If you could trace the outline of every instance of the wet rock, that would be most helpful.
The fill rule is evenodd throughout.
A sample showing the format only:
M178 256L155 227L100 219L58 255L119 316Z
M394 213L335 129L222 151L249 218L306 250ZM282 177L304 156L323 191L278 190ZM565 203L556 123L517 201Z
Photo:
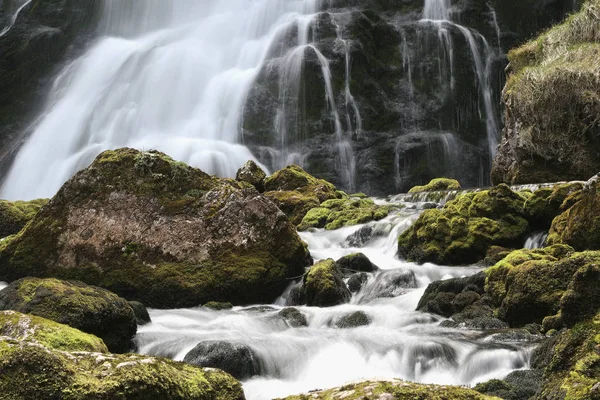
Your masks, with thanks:
M146 308L141 302L133 301L127 301L132 308L134 312L137 325L144 325L151 322L151 318Z
M378 298L387 298L396 297L406 293L410 289L417 287L416 277L413 271L400 269L395 269L391 270L385 270L381 271L375 276L374 280L365 287L359 300L362 304Z
M203 305L203 307L211 309L217 311L225 310L229 310L233 308L232 304L228 302L208 302Z
M486 330L493 330L506 329L510 326L505 322L493 317L477 317L479 318L470 319L463 322L464 326L469 329Z
M191 307L211 301L228 302L236 304L270 303L282 293L291 278L302 274L311 261L308 250L287 218L274 204L246 184L229 179L220 179L176 161L159 152L119 149L101 153L90 166L76 174L19 234L0 244L0 280L12 281L24 276L53 276L65 279L76 279L109 289L126 298L134 298L153 308Z
M239 311L255 314L259 314L271 312L276 310L276 308L271 306L267 306L263 305L264 306L255 306L242 309Z
M486 338L490 340L496 342L531 342L539 340L541 336L536 336L523 329L514 329L510 330L507 330L503 332L492 334Z
M236 180L240 182L244 182L249 184L253 186L260 192L264 192L264 181L267 175L254 161L250 160L245 163L243 167L238 170L236 174Z
M323 307L332 306L348 302L351 298L351 294L343 280L342 272L338 269L334 260L328 259L315 264L309 271L305 278L304 287L308 306L314 306Z
M467 307L479 300L481 295L484 293L485 277L485 273L479 273L469 277L463 278L455 278L432 282L426 289L417 306L417 310L433 313L449 317L453 314L462 312Z
M341 329L346 329L369 325L371 323L371 319L365 312L361 311L357 311L352 313L344 315L335 321L334 326Z
M532 398L538 391L541 387L543 372L538 370L526 370L522 371L515 371L510 374L503 380L495 379L475 386L474 390L486 395L499 397L508 400L520 400Z
M347 283L348 289L349 289L351 293L355 293L359 292L364 285L368 280L368 275L365 273L357 273L359 274L355 274L350 277Z
M25 278L14 282L0 292L0 310L12 310L27 314L31 314L58 322L97 336L101 338L111 352L124 353L129 351L131 342L137 329L134 311L127 301L108 291L100 288L73 281L61 281L53 279Z
M370 241L373 236L373 232L374 230L372 225L365 225L352 234L347 237L346 242L349 247L362 247L369 241Z
M245 345L237 343L222 341L204 341L195 346L184 358L184 362L202 367L218 368L230 374L237 379L245 379L260 374L260 364L252 349Z
M306 316L302 312L295 308L292 307L288 307L281 310L277 315L285 320L288 325L292 327L301 327L308 326L308 322Z
M288 306L306 305L306 295L302 281L300 281L291 288L287 294L286 303L287 307Z
M367 256L362 253L355 253L343 257L336 261L336 266L344 273L368 272L371 273L379 271L379 268L370 261Z

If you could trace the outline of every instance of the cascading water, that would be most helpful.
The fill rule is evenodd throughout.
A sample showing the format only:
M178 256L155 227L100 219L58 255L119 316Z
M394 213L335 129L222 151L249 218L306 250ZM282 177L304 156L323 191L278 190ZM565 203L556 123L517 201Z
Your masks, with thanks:
M490 164L495 154L499 137L499 127L497 111L492 99L491 79L492 65L494 54L489 44L483 35L459 24L452 22L452 12L449 0L425 0L425 3L422 22L432 24L438 31L439 40L444 56L440 56L440 81L443 82L447 71L442 71L446 64L449 71L451 91L454 89L453 70L454 46L448 29L456 29L460 32L467 42L474 65L481 98L483 103L483 110L479 110L480 115L485 118L487 139L490 157ZM499 27L497 33L499 39ZM495 22L495 11L493 14Z
M525 245L524 243L524 248L529 249L536 249L541 248L545 246L546 239L548 238L548 231L539 231L531 234L526 240Z
M220 1L210 0L199 2L193 0L163 1L105 0L101 26L104 36L93 45L85 55L68 66L56 80L45 110L35 126L32 134L19 153L4 183L1 196L10 199L27 199L52 196L65 181L78 170L86 166L103 150L126 146L142 149L159 149L180 160L222 176L232 176L245 161L254 158L247 148L239 144L240 118L246 96L274 41L293 27L300 26L317 10L317 0L292 1L264 0L249 2L245 0Z
M295 307L307 318L307 326L294 327L278 314L288 301L288 290L274 304L221 311L198 308L178 310L150 310L153 322L138 329L137 343L139 351L146 354L160 355L180 360L202 340L222 340L246 346L255 354L260 374L242 381L248 400L269 399L321 388L335 387L354 380L381 378L398 378L427 383L470 385L493 378L501 378L516 369L527 368L533 343L508 341L485 332L440 327L443 318L414 311L427 283L436 280L469 275L481 270L476 267L447 267L430 264L418 265L396 259L396 238L421 214L417 204L408 204L407 208L376 223L368 224L370 234L359 243L351 239L367 225L343 228L335 231L318 230L301 234L316 259L337 258L360 251L383 270L370 275L366 283L348 304L325 308L299 306ZM355 312L364 312L370 321L369 325L341 328L339 324L343 317Z
M4 2L0 0L0 10L3 10L8 16L8 20L5 24L5 26L0 26L0 37L6 35L12 28L16 22L18 17L22 10L30 4L33 0L5 0Z

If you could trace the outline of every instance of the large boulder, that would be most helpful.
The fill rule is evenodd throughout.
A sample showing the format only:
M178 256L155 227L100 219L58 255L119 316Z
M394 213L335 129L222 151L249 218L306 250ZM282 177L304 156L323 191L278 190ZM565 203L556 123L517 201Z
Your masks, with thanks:
M446 279L448 280L435 281L429 284L419 302L417 306L417 310L441 315L445 317L449 317L462 312L467 308L480 303L481 297L484 293L485 277L485 273L481 272L469 277ZM490 316L478 314L472 317Z
M14 311L0 311L0 337L5 337L19 341L25 341L38 344L53 349L65 351L82 351L100 353L108 353L108 349L101 339L93 335L82 332L67 325L61 324L48 319L32 315L27 315Z
M510 184L563 181L589 178L600 170L600 123L597 117L600 113L600 66L597 62L600 52L600 16L597 11L600 4L599 0L590 0L585 3L580 11L561 24L542 34L536 39L510 52L508 56L510 63L508 69L510 74L503 93L505 108L505 126L492 171L492 182L497 183L504 182Z
M533 227L546 230L550 228L554 218L560 214L566 199L578 192L583 188L582 182L573 182L571 183L557 184L552 187L542 188L535 191L527 200L524 206L527 217Z
M411 261L453 265L470 264L484 259L486 253L491 246L500 246L517 248L521 247L530 228L524 212L525 195L512 191L507 185L500 185L487 190L462 194L453 200L445 204L442 209L432 209L424 211L414 224L400 235L398 241L399 253Z
M68 352L56 350L39 343L0 337L0 392L5 399L35 399L44 400L67 399L75 400L94 399L112 399L116 400L137 399L176 400L244 400L242 386L233 377L221 371L204 369L160 358L131 354L118 355L84 352Z
M47 199L37 199L39 200L25 201L13 201L0 200L0 239L10 235L18 233L37 213L48 201Z
M348 302L351 298L351 294L344 281L342 273L336 265L335 261L331 259L327 259L320 262L311 267L304 280L304 289L306 297L307 305L322 307L332 306Z
M260 373L260 364L258 359L251 348L245 345L237 343L224 341L204 341L199 343L190 351L184 356L184 362L202 367L218 368L226 372L239 379L249 378Z
M367 256L362 253L354 253L340 258L336 262L337 267L344 273L367 272L371 273L379 271L379 268L371 262Z
M0 310L11 310L38 316L58 322L102 338L111 352L123 353L129 351L132 340L136 333L137 327L134 311L127 301L106 290L74 281L70 282L53 279L25 278L14 282L0 292Z
M596 175L588 181L580 192L575 192L571 196L566 198L562 207L563 212L553 220L549 236L547 240L548 244L562 243L567 244L578 250L600 249L600 215L598 211L600 208L600 175Z
M248 184L210 176L199 170L173 160L161 152L120 149L101 153L91 166L81 171L69 180L23 231L0 244L0 280L10 281L26 276L51 276L67 279L76 279L106 288L128 299L141 301L150 307L161 308L194 306L210 301L229 301L233 303L267 303L273 301L285 288L289 277L301 275L310 262L308 250L287 218L277 207Z

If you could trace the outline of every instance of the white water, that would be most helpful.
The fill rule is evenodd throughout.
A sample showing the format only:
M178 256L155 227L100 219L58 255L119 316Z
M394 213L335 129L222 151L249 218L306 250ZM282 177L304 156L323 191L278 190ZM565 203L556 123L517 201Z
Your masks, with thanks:
M4 6L4 12L10 15L7 25L0 28L0 37L5 36L12 28L16 22L18 17L22 10L30 4L32 0L19 0L9 1L5 0L6 4L0 1L0 7Z
M480 111L481 117L485 119L490 161L494 158L498 144L499 134L499 126L492 98L491 80L493 52L486 39L479 33L452 21L452 10L449 0L425 0L422 23L431 23L438 31L439 42L443 53L440 57L440 81L443 82L443 78L448 71L442 71L442 65L448 65L451 82L451 90L454 86L453 79L453 62L454 52L452 40L447 28L458 29L467 41L473 61L484 109Z
M326 308L300 306L295 307L307 316L308 327L292 327L276 316L287 300L281 298L263 312L239 307L226 311L214 311L201 308L174 310L150 310L153 323L139 328L137 340L141 353L165 356L180 360L199 342L205 340L227 340L249 346L261 362L262 374L242 382L248 400L269 399L321 388L329 388L352 381L377 378L398 378L429 383L470 385L493 378L502 378L513 370L527 367L531 348L525 343L498 343L483 332L438 327L442 318L414 311L426 285L433 280L469 275L479 271L474 267L448 267L426 264L421 266L401 261L395 257L397 235L412 223L421 211L409 209L373 224L377 235L360 248L347 247L346 237L362 227L357 226L331 231L318 230L301 234L315 258L335 258L361 251L384 271L372 277L349 304ZM385 292L386 273L407 273L414 272L418 288L398 290L396 297L377 297ZM335 321L344 315L359 310L365 312L371 319L370 325L346 329L334 328Z
M175 158L221 176L232 176L245 161L254 158L246 147L238 144L242 109L246 96L272 45L280 36L294 27L301 26L317 11L317 0L286 1L278 0L232 0L225 2L217 0L140 1L126 0L106 0L102 25L105 35L92 46L85 55L68 66L56 79L45 110L34 126L34 131L19 153L0 192L4 199L27 199L52 196L64 182L78 170L86 166L103 150L126 146L164 151Z
M5 282L0 282L0 290L1 290L8 286L9 285Z
M526 240L525 245L524 243L524 248L529 249L537 249L541 248L545 246L546 239L548 238L548 231L539 231L531 234Z

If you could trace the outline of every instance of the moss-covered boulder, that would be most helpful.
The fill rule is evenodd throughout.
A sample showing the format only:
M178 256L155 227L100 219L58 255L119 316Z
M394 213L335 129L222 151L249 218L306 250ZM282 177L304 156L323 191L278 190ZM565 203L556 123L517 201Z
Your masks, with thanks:
M461 189L461 186L458 180L446 178L435 178L425 185L421 186L416 186L410 189L408 193L415 193L436 191L455 190Z
M541 387L543 370L518 370L511 373L503 380L496 379L476 385L473 389L481 393L492 396L496 396L504 400L524 400L533 398Z
M265 185L266 191L264 195L275 203L290 219L294 225L299 225L306 214L313 208L318 207L321 203L330 199L335 199L342 196L348 196L344 193L336 190L334 185L322 179L316 178L305 171L300 167L296 165L291 165L276 172L265 180Z
M433 262L438 264L457 265L474 263L483 259L491 246L499 246L516 248L521 247L530 228L524 212L525 195L512 191L507 185L500 185L487 190L462 194L453 200L445 204L442 209L432 209L424 211L414 224L400 235L398 241L399 253L409 260L419 262Z
M134 354L118 355L84 352L71 353L52 349L35 342L21 341L1 337L0 343L0 392L5 399L34 399L45 400L58 399L71 400L96 399L145 399L170 400L174 399L221 400L244 400L244 395L241 386L233 377L219 370L206 370L193 366L164 359Z
M12 310L27 314L35 315L61 323L102 338L111 352L128 352L137 328L134 311L127 301L106 290L74 281L70 282L53 279L25 278L14 282L0 292L0 310Z
M579 323L572 328L561 332L555 341L548 359L549 363L544 371L542 389L537 393L536 399L594 400L600 398L600 393L598 389L600 378L600 355L598 350L600 346L600 315L596 317Z
M187 363L198 366L216 368L223 370L238 379L250 378L260 373L260 362L254 351L248 346L244 344L233 342L217 340L207 340L199 343L185 355L184 360Z
M249 160L237 171L236 176L236 180L240 182L244 182L249 184L253 186L260 192L264 192L264 181L267 175L253 160Z
M600 94L600 65L597 61L600 56L600 17L598 11L600 0L589 0L584 3L580 11L532 41L509 52L509 77L503 93L505 108L505 126L492 171L492 182L497 183L504 182L509 184L566 181L577 179L587 179L600 170Z
M379 206L371 199L349 197L342 199L332 199L321 203L319 207L311 209L302 220L301 224L297 228L302 231L311 228L324 228L327 230L333 230L341 228L345 226L350 226L383 219L389 214L390 208L387 206Z
M5 337L19 341L25 341L38 344L53 349L65 351L82 351L100 353L108 353L108 349L101 339L93 335L82 332L67 325L62 324L40 317L32 315L27 315L14 311L2 311L0 314L0 337Z
M288 284L287 278L300 275L311 262L308 250L287 218L273 203L247 184L228 179L220 179L178 162L159 152L120 149L101 153L91 166L76 174L18 235L0 243L0 280L12 281L25 276L52 277L75 279L106 288L128 299L140 301L150 307L165 308L194 306L211 301L228 301L235 304L272 302Z
M537 190L529 197L525 203L525 211L528 218L533 227L541 229L549 229L552 223L553 219L561 213L563 204L568 197L581 190L584 185L580 182L575 182L571 183L559 184L552 187L542 188Z
M467 388L451 386L430 385L408 382L394 379L387 381L367 381L349 384L333 389L314 391L307 395L302 394L288 397L284 400L295 400L316 399L320 400L343 399L349 400L368 399L403 399L426 400L499 400L499 398L488 396Z
M48 201L47 199L36 199L38 200L26 201L12 201L0 200L0 239L10 235L18 233L38 212Z
M471 307L471 314L475 306L485 306L480 297L484 294L485 278L484 272L481 272L469 277L448 279L430 283L426 289L417 306L417 310L437 314L446 317L450 317L455 314L463 312L466 308ZM480 312L475 315L470 315L474 318L491 316L491 311L486 309L484 313ZM458 322L462 322L469 317L466 315Z
M362 253L354 253L340 258L336 262L337 267L344 273L367 272L371 273L379 271L378 267L370 261L368 257Z
M496 308L495 313L501 319L516 327L532 323L542 323L545 331L570 326L593 315L600 306L600 292L596 287L600 273L594 265L600 261L600 251L575 252L570 246L554 245L543 249L515 251L494 266L486 270L486 284L485 291Z
M133 309L137 325L144 325L151 322L151 318L147 309L142 302L134 301L129 301L128 303Z
M549 236L547 240L548 244L559 243L567 244L578 250L600 249L600 212L600 175L596 175L586 183L582 190L565 199L563 206L564 212L562 213L553 220Z
M304 289L308 306L324 307L338 305L349 301L351 297L351 293L343 280L343 276L341 272L337 267L335 261L331 259L327 259L320 262L311 267L304 279Z

